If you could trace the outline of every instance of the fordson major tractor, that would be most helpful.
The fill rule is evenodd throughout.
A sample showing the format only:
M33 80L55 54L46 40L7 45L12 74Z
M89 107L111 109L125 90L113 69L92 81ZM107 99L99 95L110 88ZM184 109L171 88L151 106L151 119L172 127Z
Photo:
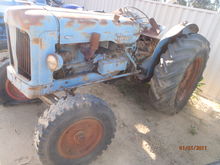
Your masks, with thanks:
M38 98L50 106L39 119L35 132L34 142L41 161L45 165L85 165L97 157L110 144L116 129L116 119L110 107L101 99L88 94L74 94L75 88L91 84L129 76L133 76L144 83L149 82L151 86L149 92L149 98L157 110L170 114L174 114L180 111L186 104L201 78L208 59L210 49L209 43L202 35L198 34L199 29L197 25L186 23L179 24L165 33L163 26L157 24L153 18L149 18L145 13L133 7L125 7L111 13L106 13L87 11L81 11L49 7L29 6L21 6L8 9L5 19L7 25L8 39L10 54L10 64L7 68L7 77L14 86L13 96L19 97L23 96L29 99ZM65 96L59 97L56 92L65 90Z

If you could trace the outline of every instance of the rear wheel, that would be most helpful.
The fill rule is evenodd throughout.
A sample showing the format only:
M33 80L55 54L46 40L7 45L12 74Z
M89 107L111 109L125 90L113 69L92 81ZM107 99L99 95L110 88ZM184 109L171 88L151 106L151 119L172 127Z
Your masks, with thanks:
M57 104L53 105L47 110L45 111L43 115L39 120L39 122L35 132L35 145L39 155L41 162L45 165L68 165L72 164L77 165L86 164L94 159L106 149L109 144L110 144L115 132L116 122L115 117L111 109L107 106L105 102L100 99L90 95L78 95L74 96L69 96L65 99L59 100Z
M152 77L151 82L150 95L151 101L154 107L158 110L169 114L173 114L179 112L187 103L192 94L200 80L202 79L202 75L205 68L207 62L210 49L209 46L209 42L202 36L198 34L190 34L176 39L176 41L168 45L167 50L162 54L160 62L155 68L154 76Z

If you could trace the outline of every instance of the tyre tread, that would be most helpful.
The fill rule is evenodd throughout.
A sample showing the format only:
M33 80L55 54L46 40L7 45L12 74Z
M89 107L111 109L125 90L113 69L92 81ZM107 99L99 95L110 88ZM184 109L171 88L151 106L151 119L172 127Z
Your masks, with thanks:
M161 58L164 59L162 64L161 61L155 68L154 74L151 80L151 86L149 95L152 105L158 110L168 114L172 114L176 113L181 110L175 106L175 101L176 93L178 89L178 86L182 79L184 75L186 69L193 61L198 56L202 57L205 61L205 65L206 65L208 59L208 55L210 50L209 43L202 35L198 34L191 34L177 38L175 42L169 44L166 52L162 54ZM200 51L207 51L203 54L199 54ZM166 73L163 68L166 65ZM166 61L168 59L173 59L169 61ZM205 66L204 66L203 70L204 71ZM169 65L166 63L169 62Z

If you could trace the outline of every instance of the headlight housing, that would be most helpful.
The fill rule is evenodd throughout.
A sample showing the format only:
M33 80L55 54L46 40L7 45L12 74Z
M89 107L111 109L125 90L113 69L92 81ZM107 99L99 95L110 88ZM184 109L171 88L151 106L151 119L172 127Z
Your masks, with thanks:
M57 69L58 65L58 60L56 56L52 54L49 54L47 57L47 63L48 67L51 71L55 71Z

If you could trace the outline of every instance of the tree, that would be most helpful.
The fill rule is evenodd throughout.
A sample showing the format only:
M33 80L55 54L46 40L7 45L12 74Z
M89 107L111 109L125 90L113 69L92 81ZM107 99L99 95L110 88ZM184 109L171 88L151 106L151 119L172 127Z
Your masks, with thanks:
M192 6L196 8L201 8L211 10L215 10L215 5L214 7L213 2L212 4L210 0L192 0L191 3Z
M220 7L220 0L174 0L176 1L172 0L153 0L155 1L166 2L170 2L176 4L187 6L191 6L192 7L205 9L212 10L218 10Z
M215 0L214 2L215 10L218 10L220 6L220 4L219 0Z
M177 4L183 5L186 6L187 4L186 0L177 0Z

